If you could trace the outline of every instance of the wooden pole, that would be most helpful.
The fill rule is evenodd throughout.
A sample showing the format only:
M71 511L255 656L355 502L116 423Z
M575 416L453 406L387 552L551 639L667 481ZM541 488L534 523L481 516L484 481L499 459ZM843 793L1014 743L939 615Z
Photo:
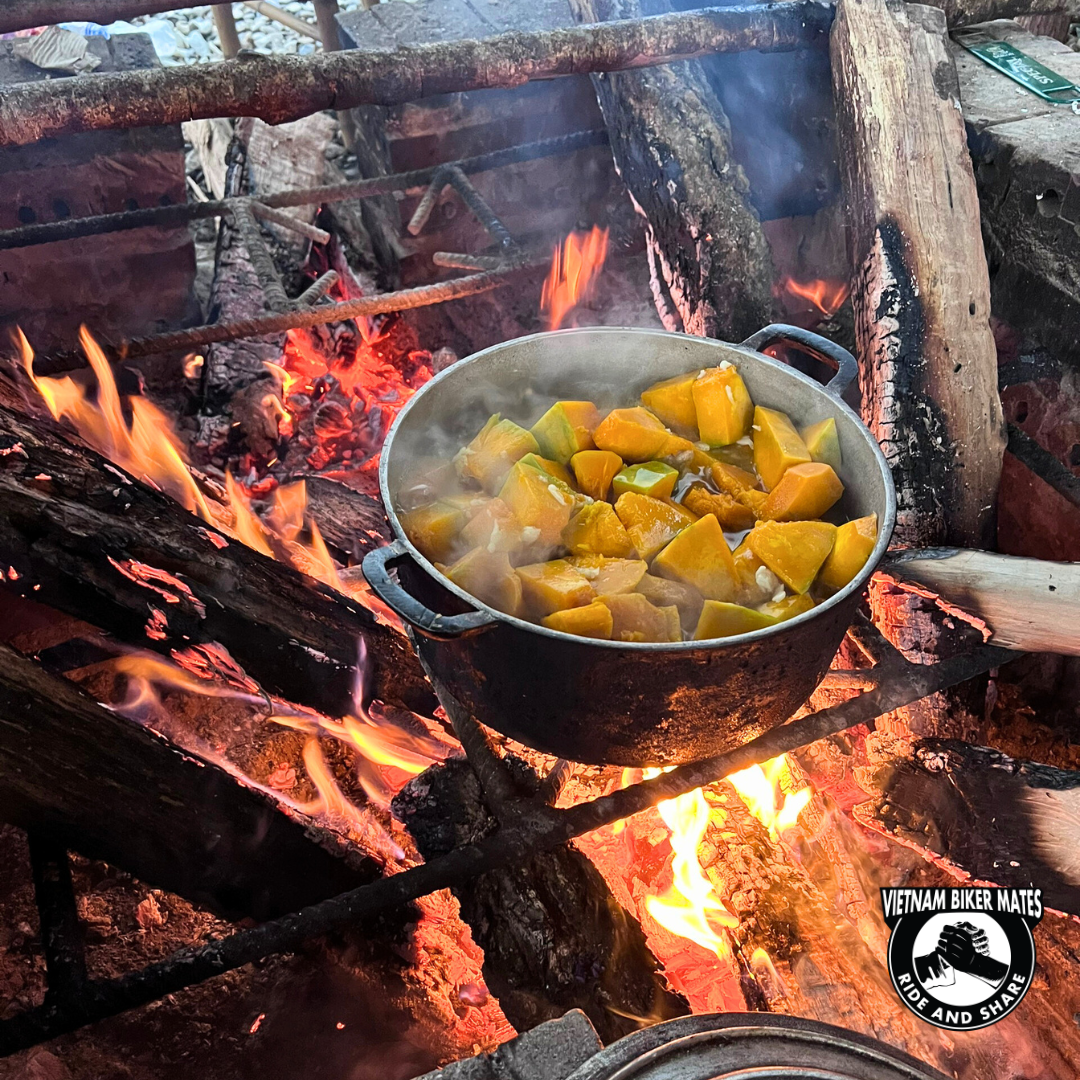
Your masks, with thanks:
M297 17L275 5L263 0L242 0L244 5L300 35L309 37L322 44L323 40L322 29Z
M222 51L226 59L232 59L239 53L241 46L236 26L232 3L213 5L212 13Z
M339 9L338 0L313 0L316 17L321 36L324 51L331 52L340 50L342 46L336 15ZM352 113L348 109L338 110L337 115L344 145L350 152L355 153L357 142L357 126Z

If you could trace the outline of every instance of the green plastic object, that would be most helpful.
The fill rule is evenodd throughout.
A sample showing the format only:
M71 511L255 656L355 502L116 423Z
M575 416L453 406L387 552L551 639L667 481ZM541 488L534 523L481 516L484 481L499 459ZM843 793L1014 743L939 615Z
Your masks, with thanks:
M1049 102L1059 104L1069 104L1080 101L1080 87L1061 75L1049 69L1008 43L991 38L983 32L977 31L971 32L957 31L953 36L958 43L992 67L1001 72L1034 94Z

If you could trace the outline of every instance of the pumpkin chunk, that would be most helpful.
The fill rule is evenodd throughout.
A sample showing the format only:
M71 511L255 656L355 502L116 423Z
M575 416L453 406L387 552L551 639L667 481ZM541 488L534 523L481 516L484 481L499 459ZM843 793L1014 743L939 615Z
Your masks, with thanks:
M538 530L537 537L542 543L552 545L558 542L573 510L574 498L572 493L548 474L536 468L518 463L512 466L498 495L524 527Z
M524 527L503 500L496 497L487 500L481 509L475 513L461 531L461 538L472 547L481 548L490 552L516 553L538 538L538 530Z
M693 372L660 381L641 393L641 404L651 411L666 425L672 428L681 430L685 435L691 435L697 432L697 417L692 388L698 373Z
M770 490L778 484L783 474L789 467L812 461L808 449L786 414L775 410L758 407L754 409L753 426L754 465L766 488Z
M425 557L434 562L447 562L452 558L457 538L466 521L466 514L461 508L449 503L440 501L428 506L401 515L402 526L409 538Z
M749 547L774 574L796 593L805 593L810 587L818 571L832 549L838 527L829 523L817 521L779 522L771 521L759 523L746 538Z
M758 479L753 473L738 466L714 460L709 468L714 482L720 491L732 496L738 496L748 491L758 491Z
M733 556L739 580L739 602L745 606L755 607L784 592L784 585L780 580L758 557L748 545L747 538L734 549Z
M594 445L592 434L600 422L600 415L595 405L587 401L558 401L533 426L531 431L544 457L552 459L564 465L570 462L572 456L578 452L593 449Z
M593 436L597 447L618 454L625 462L636 463L648 461L694 448L692 443L669 432L661 421L644 407L613 409L596 429Z
M876 513L850 521L839 526L832 551L821 568L819 579L822 584L834 590L841 589L854 579L862 569L874 548L877 538L877 516Z
M841 469L842 461L838 434L835 419L831 417L801 429L800 435L806 445L813 461L828 464L837 472Z
M666 499L671 496L679 475L676 469L659 461L651 461L646 463L627 466L617 473L613 481L613 489L616 497L629 491L659 499Z
M750 632L775 625L778 619L762 612L736 604L710 600L706 600L694 633L694 640L702 640L732 636Z
M743 380L734 366L725 361L718 367L706 370L693 382L692 391L697 417L700 440L712 446L725 446L736 442L750 431L754 407Z
M824 515L842 496L844 487L832 467L826 463L812 462L789 467L764 501L759 512L762 520L790 521L816 519Z
M488 494L496 494L513 464L530 452L537 453L540 447L531 433L510 420L502 420L500 414L494 414L472 441L455 456L454 463L458 473L463 478L476 479Z
M692 630L696 625L705 600L698 591L691 586L681 582L644 573L635 588L656 607L676 606L679 612L681 623L684 629Z
M698 519L694 514L680 506L631 492L627 492L619 497L615 504L615 512L626 528L639 556L646 560L650 559L684 529Z
M612 639L629 642L672 641L682 641L682 634L678 609L674 606L659 608L654 606L639 592L613 595L602 595L598 600L610 610L613 620Z
M714 514L724 529L736 532L751 528L755 522L755 516L753 510L739 502L732 495L711 492L703 484L693 484L683 497L682 504L698 515Z
M530 453L520 459L521 463L538 469L573 490L573 478L569 470L559 462L536 454Z
M522 611L522 586L505 552L490 552L477 547L464 555L445 571L446 577L459 587L483 602L508 614L520 615Z
M667 545L653 561L651 569L654 574L684 582L696 588L706 599L731 600L736 594L738 586L737 574L732 554L717 518L710 513L685 529Z
M712 448L710 452L712 457L722 462L752 473L754 466L753 446L752 437L747 437L735 443L727 446Z
M582 492L596 500L606 500L614 477L623 467L623 460L619 455L607 450L585 450L574 454L570 463L579 488Z
M770 617L779 622L787 620L812 609L815 605L813 598L807 594L787 596L778 601L772 601L759 606L758 611Z
M635 554L635 549L626 529L611 505L605 502L594 502L583 507L562 531L562 541L573 555L602 555L612 557L627 558Z
M647 563L641 560L618 558L609 558L598 555L576 555L566 560L590 582L598 595L615 594L632 591L637 587L647 570Z
M518 567L516 572L521 582L525 602L530 610L542 617L554 612L587 604L596 598L596 593L589 581L563 559Z
M604 639L610 639L612 635L613 621L611 610L598 600L583 606L554 612L541 620L542 625L551 629L574 635Z

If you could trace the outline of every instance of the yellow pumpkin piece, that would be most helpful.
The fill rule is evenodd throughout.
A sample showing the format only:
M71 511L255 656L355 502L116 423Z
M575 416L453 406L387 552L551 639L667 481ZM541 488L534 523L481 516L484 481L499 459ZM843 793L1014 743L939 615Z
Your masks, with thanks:
M532 434L512 421L501 419L500 414L493 414L474 439L455 456L454 463L459 476L477 480L488 494L496 494L513 464L528 453L537 453L540 449Z
M405 533L421 553L431 561L446 562L452 558L459 533L466 522L466 514L459 507L441 501L402 515L400 519Z
M584 606L555 612L543 618L540 623L547 628L579 636L607 639L611 639L613 627L613 619L611 611L606 605L597 600Z
M660 381L641 393L641 404L653 413L666 425L672 428L682 430L684 434L693 435L697 430L697 417L692 388L698 372L692 372Z
M677 470L659 461L651 461L646 463L626 466L613 478L613 489L616 497L629 491L659 499L668 499L671 495L679 476Z
M577 452L594 449L592 434L600 422L600 415L595 405L587 401L561 401L556 403L532 426L531 433L535 438L544 457L552 459L565 466Z
M661 421L644 407L614 409L595 430L593 437L597 447L618 454L625 462L636 463L648 461L694 448L692 443L669 432Z
M597 500L606 500L614 477L623 467L623 460L618 454L605 450L586 450L574 454L570 463L579 488L585 494Z
M847 522L838 528L832 551L821 568L818 580L824 585L835 590L841 589L856 577L867 561L877 541L877 514L873 514Z
M706 600L693 636L695 641L732 636L765 628L777 624L778 619L762 612L736 604L711 600Z
M539 616L545 616L557 611L582 606L592 602L597 595L589 581L563 559L557 560L517 567L516 572L521 582L525 602L530 611Z
M842 464L842 458L835 419L831 417L801 429L800 435L806 445L813 461L828 464L836 471L840 471Z
M615 511L625 527L641 559L650 559L684 529L696 521L696 516L681 506L631 492L627 492L619 497L615 504Z
M639 593L634 592L614 595L601 595L598 601L609 609L613 617L612 639L627 642L673 642L682 640L682 632L678 609L674 606L656 607Z
M778 601L769 602L759 606L758 611L780 622L793 618L798 615L810 610L815 606L815 602L809 594L787 596Z
M783 582L755 555L745 539L732 551L739 582L738 602L744 606L755 607L784 592Z
M805 593L810 587L818 571L833 548L837 527L829 523L818 521L779 522L760 522L746 537L747 544L769 569L794 592Z
M725 360L719 367L706 370L694 382L692 388L700 440L712 446L725 446L736 442L750 432L754 406L743 380L734 366Z
M644 573L635 589L657 607L676 606L679 612L681 623L685 629L692 630L696 625L705 600L696 589L684 583Z
M697 515L714 514L725 530L736 532L751 528L755 522L755 516L753 510L739 502L729 494L711 492L702 484L693 484L682 498L682 504Z
M743 494L748 491L758 491L758 478L754 473L735 465L713 460L710 466L710 471L714 482L720 491L735 497Z
M717 518L710 513L685 529L666 546L652 562L651 570L653 574L681 581L694 587L707 599L731 601L738 592L738 578L732 554Z
M512 467L499 493L499 497L508 507L524 528L537 530L536 536L526 542L540 541L549 545L557 543L571 515L574 504L573 495L553 478L538 469L519 462Z
M446 577L456 585L483 602L504 612L515 616L521 614L523 593L522 586L505 552L490 552L480 547L468 552L444 571Z
M760 508L759 515L762 520L790 521L815 519L823 516L842 496L845 488L832 467L826 463L813 462L791 466L785 471L778 484L773 488Z
M530 453L520 459L521 463L537 468L558 480L572 490L574 481L568 469L557 461Z
M493 552L515 553L527 545L526 537L532 533L525 533L525 529L502 499L497 497L486 500L483 506L461 530L461 539L471 546Z
M615 594L632 591L637 587L647 570L647 563L642 560L618 558L609 558L597 555L570 556L567 561L590 582L598 595Z
M791 466L810 462L811 458L808 449L785 413L757 406L754 411L753 424L754 465L766 489L770 490L778 484L784 472Z
M583 507L562 531L562 542L573 555L601 555L620 558L627 558L635 554L634 546L624 526L609 503L603 502L594 502Z

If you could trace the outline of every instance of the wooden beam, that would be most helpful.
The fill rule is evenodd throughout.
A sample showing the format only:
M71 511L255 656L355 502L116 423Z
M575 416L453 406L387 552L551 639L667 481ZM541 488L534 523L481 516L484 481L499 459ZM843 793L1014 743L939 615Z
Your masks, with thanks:
M226 59L232 59L239 53L241 46L236 25L232 3L214 5L212 11L213 19L223 54Z
M452 92L519 85L540 78L651 66L719 51L789 51L827 31L833 9L814 0L790 1L739 8L713 8L634 21L539 32L511 32L488 39L430 43L388 53L324 52L309 57L247 56L217 64L59 79L7 88L0 102L0 146L26 145L44 137L103 128L130 128L222 116L256 116L272 124L293 120L323 109L339 110L367 104L391 105Z
M732 156L730 129L721 105L696 61L639 71L598 74L592 77L610 139L616 167L645 223L653 297L666 329L739 342L772 319L773 270L769 247L749 197L749 185L742 169ZM602 22L653 15L668 7L662 0L571 0L571 8L581 22Z

